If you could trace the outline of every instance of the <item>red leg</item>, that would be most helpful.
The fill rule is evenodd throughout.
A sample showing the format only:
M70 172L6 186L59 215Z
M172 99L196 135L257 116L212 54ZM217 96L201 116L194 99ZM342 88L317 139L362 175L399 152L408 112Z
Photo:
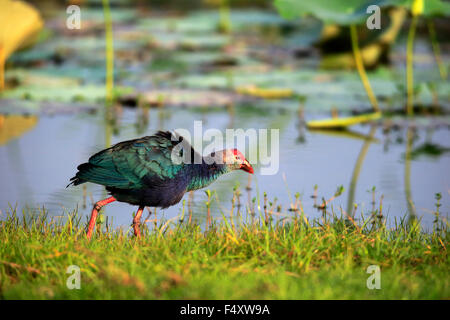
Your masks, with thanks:
M110 197L103 200L101 200L95 203L94 207L93 207L90 219L86 236L90 240L92 236L92 232L93 232L98 214L98 213L102 207L116 200L114 197Z
M140 206L133 220L134 235L138 237L138 239L141 235L140 228L140 221L144 208L144 206Z

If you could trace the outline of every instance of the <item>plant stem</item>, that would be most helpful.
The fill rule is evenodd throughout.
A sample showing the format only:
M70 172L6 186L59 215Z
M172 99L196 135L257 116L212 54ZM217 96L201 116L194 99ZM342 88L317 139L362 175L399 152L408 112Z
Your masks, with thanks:
M353 52L356 66L365 89L374 111L378 112L380 111L377 99L373 92L368 78L364 67L364 63L362 57L359 46L356 25L351 24L350 28L351 38Z
M407 64L406 68L407 86L407 115L412 117L413 113L414 93L413 68L413 58L414 40L417 21L418 16L413 16L409 30L407 42L407 58L406 56Z
M106 81L105 104L105 143L108 148L111 144L111 140L112 128L111 122L113 117L111 108L113 100L114 74L114 51L113 44L112 23L110 11L109 0L102 0L105 23L105 38L106 46L105 50L106 60Z
M5 59L4 50L2 46L0 44L0 92L4 90L4 85L5 87L4 81L4 77Z
M437 40L437 38L433 21L430 18L427 22L427 24L430 36L432 47L439 70L440 75L443 81L447 79L447 70L445 66L442 61L439 44Z
M106 50L106 105L108 106L112 104L113 98L114 74L114 50L113 46L112 23L110 11L109 0L103 0L103 7L105 23L105 28Z
M230 8L228 1L229 0L222 0L220 6L219 13L220 17L219 26L219 31L226 34L230 33L231 29Z

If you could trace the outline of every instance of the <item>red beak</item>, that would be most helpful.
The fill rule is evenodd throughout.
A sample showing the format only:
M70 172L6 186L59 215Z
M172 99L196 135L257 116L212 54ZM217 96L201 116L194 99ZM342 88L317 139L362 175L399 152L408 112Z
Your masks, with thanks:
M255 173L254 172L253 168L247 160L245 160L242 164L240 168L242 170L251 174Z

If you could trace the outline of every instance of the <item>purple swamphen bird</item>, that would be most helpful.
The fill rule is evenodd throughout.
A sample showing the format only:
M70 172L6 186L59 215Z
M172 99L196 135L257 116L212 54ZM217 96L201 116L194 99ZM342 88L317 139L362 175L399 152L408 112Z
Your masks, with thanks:
M87 239L91 238L99 211L103 206L116 200L139 206L138 210L133 220L134 235L140 237L140 219L145 206L166 208L178 203L186 192L203 188L215 181L220 175L239 169L253 174L253 168L238 149L221 150L204 157L198 154L181 136L168 132L159 131L155 135L122 142L99 152L90 157L88 162L78 166L78 171L69 184L77 185L87 182L91 182L105 186L111 197L96 202L92 211L87 232ZM173 161L174 154L188 161Z

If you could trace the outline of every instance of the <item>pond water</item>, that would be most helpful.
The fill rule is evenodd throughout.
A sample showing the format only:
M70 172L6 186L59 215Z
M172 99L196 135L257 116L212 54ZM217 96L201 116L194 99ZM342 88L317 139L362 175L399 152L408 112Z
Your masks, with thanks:
M346 210L353 189L354 202L358 204L357 214L369 215L372 207L372 188L376 187L375 196L377 209L382 195L383 214L391 218L404 216L411 210L407 200L409 196L417 215L422 218L423 226L429 229L432 225L436 193L442 193L441 210L444 216L448 214L450 199L449 193L450 133L447 125L428 125L433 119L415 119L416 129L409 139L407 129L400 125L386 133L381 126L374 127L363 125L352 128L353 135L343 132L314 132L302 128L296 112L273 110L263 114L241 107L234 110L233 115L225 110L203 113L198 110L171 108L161 110L150 109L148 126L137 126L136 121L142 116L139 109L123 108L116 132L110 138L112 143L151 134L160 129L186 128L192 132L195 120L203 120L203 129L216 128L223 131L232 124L233 128L280 128L280 155L278 172L273 175L261 175L257 164L250 191L245 189L249 181L247 173L240 171L223 176L208 188L217 192L220 207L214 198L211 213L216 217L221 217L220 206L228 216L234 186L239 182L242 195L241 202L246 205L258 192L262 203L263 192L267 192L269 201L277 198L277 204L282 205L282 214L293 215L288 209L296 192L300 192L305 214L309 217L321 216L321 212L314 208L314 186L317 185L318 201L332 197L338 186L343 185L345 192L330 203L336 213L340 214L340 207ZM20 137L11 140L0 146L0 208L2 216L12 207L37 209L44 206L52 216L60 216L77 209L79 213L88 216L92 207L92 202L103 198L106 194L102 186L86 183L87 198L83 198L83 186L65 188L71 177L75 174L77 165L87 161L90 155L104 148L107 140L103 114L93 114L50 115L40 116L35 127ZM129 227L135 207L122 203L112 203L105 208L104 213L112 219L115 226ZM200 190L194 193L193 212L195 218L203 222L206 217L205 193ZM173 218L181 213L182 204L157 212L157 217ZM405 157L408 140L411 144L410 187L405 179L406 170ZM358 177L352 181L357 163L361 166ZM306 114L307 118L326 117L320 114ZM421 152L429 145L435 152Z
M408 121L405 117L385 118L374 127L367 125L353 126L350 131L310 131L305 128L297 110L302 99L305 120L330 118L330 110L343 115L355 111L369 110L371 106L357 72L350 67L354 59L350 51L343 55L348 64L338 63L339 70L328 70L321 64L335 60L312 45L321 39L322 22L311 18L285 22L274 10L231 10L232 33L217 33L218 9L191 11L181 14L169 11L144 10L140 7L129 10L119 6L112 8L114 47L114 91L123 101L130 97L138 105L157 105L163 99L165 107L150 109L148 124L144 120L142 108L122 108L115 129L106 126L102 112L82 112L91 109L102 110L105 93L105 46L103 9L99 6L83 6L83 30L66 30L67 9L54 3L55 8L40 7L46 20L46 27L39 41L32 47L11 56L6 75L7 87L0 100L0 219L12 208L46 208L51 216L63 216L75 210L88 217L94 202L107 196L103 187L89 183L81 186L66 188L78 165L87 161L89 156L111 144L151 134L161 129L168 130L182 128L193 131L194 121L202 120L203 129L251 128L279 129L279 167L275 175L262 175L258 163L253 178L241 171L223 176L209 187L216 195L212 203L212 213L217 219L229 214L234 187L240 183L241 203L253 208L252 199L259 198L262 207L264 192L281 207L281 217L294 215L289 209L298 191L307 217L322 216L313 204L332 197L340 185L345 191L330 203L328 209L340 215L341 209L348 211L354 201L357 205L356 215L369 215L374 205L378 209L382 198L382 214L391 218L414 214L422 218L423 226L430 229L434 220L435 194L442 193L441 215L447 216L450 203L450 179L449 82L441 79L427 34L417 34L414 76L416 80L418 114L433 114L438 105L444 115L417 117ZM407 34L403 31L389 49L390 64L382 65L369 73L370 82L383 110L394 113L405 108L405 51ZM113 219L114 226L129 227L135 207L122 203L113 203L105 208L104 213ZM271 100L236 94L249 88L292 90L290 98ZM204 223L207 214L205 192L200 190L194 193L192 209L195 218ZM182 203L165 210L157 210L157 217L173 218L181 213ZM450 58L443 48L443 62L447 63ZM317 198L312 198L317 184ZM231 110L224 105L235 105Z

